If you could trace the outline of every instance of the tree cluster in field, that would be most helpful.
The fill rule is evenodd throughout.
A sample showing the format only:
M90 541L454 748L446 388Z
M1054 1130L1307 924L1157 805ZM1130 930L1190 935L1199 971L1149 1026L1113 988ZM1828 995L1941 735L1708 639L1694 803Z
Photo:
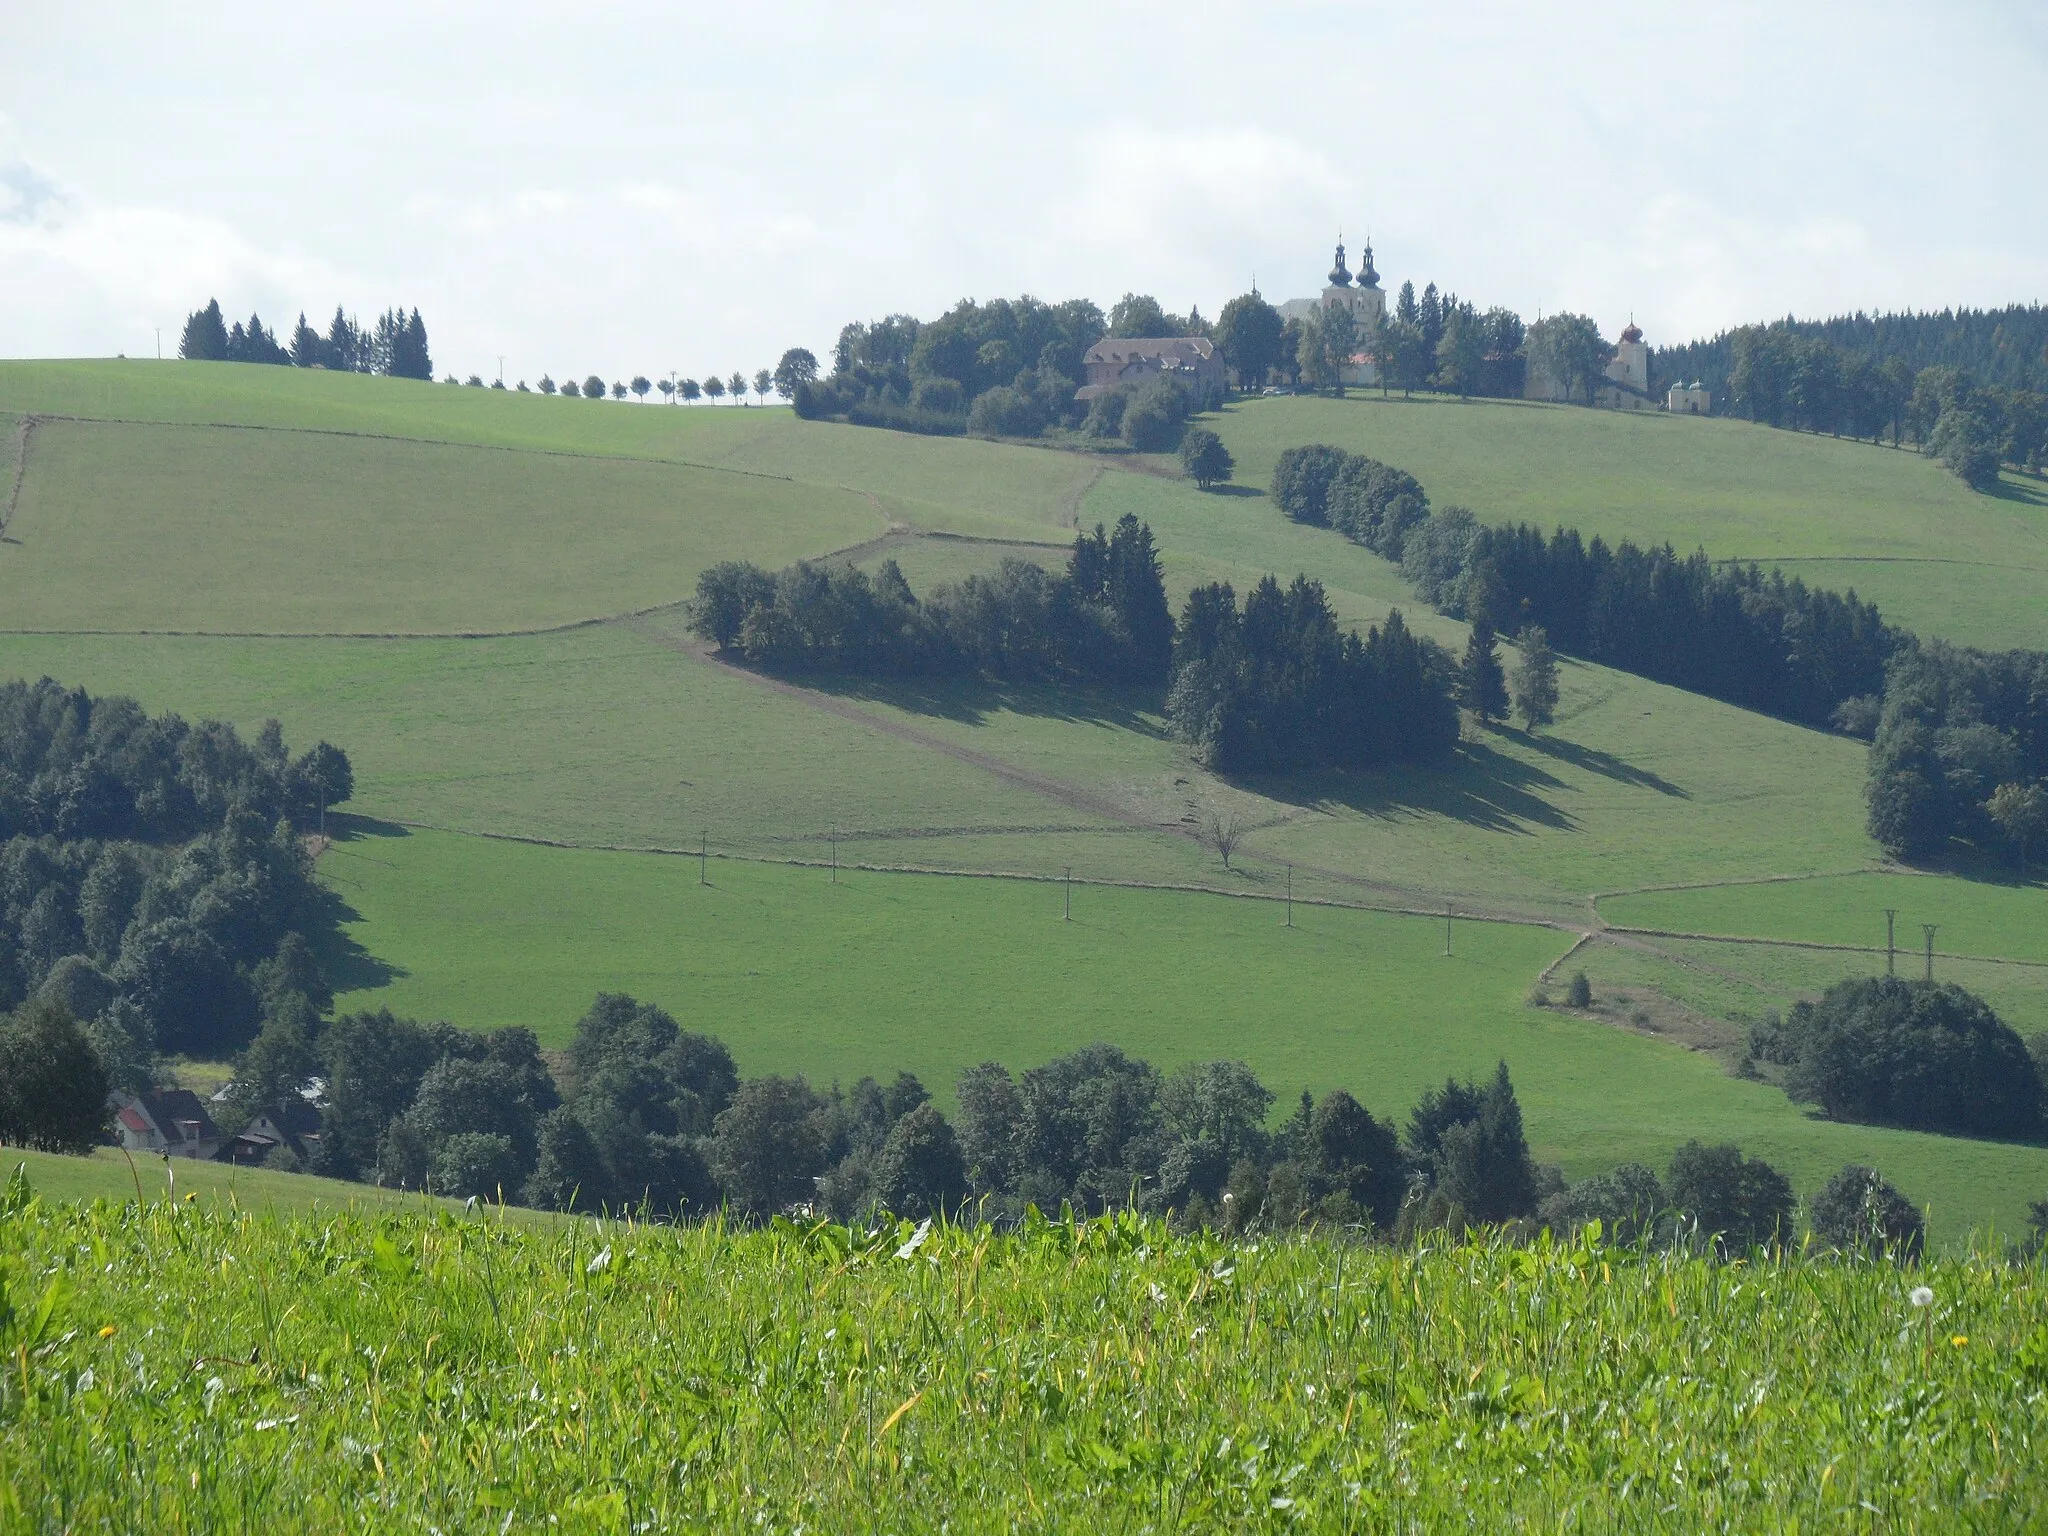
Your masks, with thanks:
M1270 574L1248 592L1241 610L1230 584L1210 584L1191 590L1176 630L1166 712L1172 731L1208 766L1220 772L1285 771L1318 766L1360 768L1441 757L1458 739L1453 660L1439 646L1408 631L1397 609L1362 637L1356 631L1340 632L1321 584L1299 576L1284 590Z
M1027 561L1005 558L992 574L940 586L920 601L891 559L872 577L855 567L802 562L776 573L746 562L725 562L700 574L689 623L702 639L767 665L874 676L898 674L981 675L1018 681L1077 679L1155 683L1165 680L1174 632L1150 527L1127 513L1107 535L1102 527L1077 536L1064 573L1056 576Z
M210 299L206 306L187 317L181 338L180 356L185 359L283 365L427 380L433 377L426 328L416 307L408 315L402 306L387 310L370 326L361 326L338 305L326 336L319 334L301 313L288 341L281 341L254 313L246 323L226 324L218 301Z
M1093 440L1116 439L1147 453L1171 450L1189 414L1214 405L1166 377L1076 403L1073 395L1085 378L1084 354L1104 337L1206 336L1209 324L1197 313L1169 316L1151 296L1128 294L1106 315L1090 300L1074 300L1054 305L1029 297L962 303L930 323L902 314L842 328L829 377L804 379L792 398L798 415L940 435L967 433L1034 438L1059 428Z
M1431 504L1422 486L1412 475L1375 459L1320 443L1285 449L1276 460L1270 493L1275 504L1293 521L1319 527L1330 527L1398 564L1407 532L1428 517Z
M1751 1028L1750 1060L1775 1067L1788 1097L1818 1106L1830 1119L1940 1133L2038 1141L2048 1134L2041 1070L2025 1042L1980 999L1954 984L1887 978L1851 978L1831 986L1819 1001L1799 1001L1783 1019L1773 1014Z
M1399 565L1419 596L1449 616L1471 620L1475 633L1458 672L1457 698L1486 721L1515 710L1529 726L1548 722L1558 698L1552 649L1793 721L1873 739L1867 790L1870 832L1895 858L1936 858L1956 839L2013 851L2024 874L2028 848L2048 845L2048 652L1992 654L1930 642L1885 622L1875 605L1752 565L1715 564L1702 551L1681 559L1670 546L1647 550L1562 528L1547 536L1531 524L1484 526L1464 507L1432 509L1422 485L1397 468L1323 444L1286 449L1276 462L1271 497L1295 521L1334 528ZM1499 629L1517 633L1522 658L1511 674L1500 666L1491 636Z
M1382 390L1435 390L1467 396L1520 397L1523 391L1529 333L1516 313L1498 306L1485 311L1429 282L1419 297L1412 281L1403 284L1392 309L1364 328L1346 306L1323 306L1305 320L1283 321L1278 311L1255 290L1230 301L1220 313L1213 340L1241 388L1259 389L1276 376L1292 386L1344 393L1343 369L1361 355L1376 364Z
M1448 615L1512 633L1536 626L1561 651L1716 698L1810 724L1827 725L1843 702L1882 691L1887 660L1909 637L1885 625L1874 606L1749 566L1715 565L1701 552L1681 560L1669 546L1646 551L1626 540L1613 547L1564 528L1547 537L1531 525L1484 527L1464 508L1449 506L1434 512L1420 483L1397 468L1323 444L1286 449L1277 460L1270 495L1293 520L1333 528L1400 565L1420 597Z
M224 1054L245 1045L265 1017L324 1005L327 994L305 938L321 900L299 831L317 824L325 806L348 799L353 781L346 755L324 742L293 759L273 721L248 743L229 724L147 716L132 698L93 696L46 680L0 686L0 953L0 1008L37 998L59 1004L87 1025L118 1085L139 1087L150 1079L158 1053Z
M1942 856L1954 838L2015 853L2024 876L2028 849L2048 844L2048 652L1987 653L1937 642L1900 647L1886 674L1882 695L1859 699L1838 724L1873 737L1867 785L1870 833L1895 857L1924 861Z

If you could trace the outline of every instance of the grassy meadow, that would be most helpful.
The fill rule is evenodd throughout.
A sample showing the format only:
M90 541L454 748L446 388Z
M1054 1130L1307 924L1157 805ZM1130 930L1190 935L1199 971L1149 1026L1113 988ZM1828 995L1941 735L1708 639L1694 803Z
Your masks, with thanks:
M48 676L252 729L274 715L292 742L337 741L356 764L353 830L323 860L348 1003L534 1027L557 1042L600 986L640 991L729 1038L747 1067L847 1076L908 1066L943 1087L960 1064L993 1054L1023 1065L1100 1036L1161 1059L1245 1053L1278 1088L1346 1080L1378 1109L1401 1110L1422 1082L1510 1059L1545 1151L1581 1172L1698 1134L1735 1137L1814 1183L1860 1147L1935 1209L1940 1232L2012 1221L2048 1184L2034 1152L1816 1125L1704 1052L1522 1004L1575 929L1607 923L1778 943L1649 938L1587 950L1588 969L1726 1021L1813 992L1870 960L1788 943L1872 943L1872 908L1944 924L1940 942L2018 1022L2048 1017L2041 970L1995 963L2042 957L2041 888L1884 875L1862 825L1863 747L1593 666L1566 664L1556 727L1478 735L1441 771L1226 781L1199 770L1166 734L1155 695L767 678L703 655L674 606L715 559L897 558L920 590L1015 554L1056 563L1072 528L1136 512L1155 528L1174 602L1195 582L1312 573L1348 623L1378 622L1392 606L1450 646L1463 627L1418 608L1393 566L1329 533L1288 524L1259 492L1281 447L1320 439L1379 454L1419 474L1438 502L1741 555L1811 557L1896 573L1922 634L2037 644L2044 513L2030 481L1978 498L1914 455L1746 426L1510 404L1289 399L1237 403L1216 420L1239 459L1239 491L1202 496L1160 460L802 423L785 409L640 407L229 364L0 363L0 455L14 454L18 413L38 413L19 510L0 554L0 676ZM839 886L740 859L827 859L834 834L847 864L1197 887L1361 905L1490 914L1535 926L1477 928L1448 988L1428 922L1298 908L1300 955L1272 948L1272 906L1090 885L1074 925L1042 933L1046 887L861 875ZM688 863L644 850L693 848L701 835L733 859L708 897ZM1211 814L1234 820L1242 836L1230 869L1196 835ZM1044 944L1075 946L1065 971L1047 969Z
M1854 588L1894 620L1924 635L1993 648L2048 646L2048 483L2008 472L1997 496L1972 493L1934 461L1906 451L1763 427L1743 421L1604 411L1526 402L1382 399L1369 391L1341 401L1316 398L1254 400L1231 405L1217 423L1245 485L1264 488L1281 450L1316 440L1384 459L1418 476L1436 504L1468 505L1482 521L1578 526L1583 532L1764 563L1781 562L1813 584Z
M523 1025L560 1047L597 990L627 991L728 1042L743 1073L802 1072L818 1084L913 1070L947 1106L960 1069L993 1058L1019 1070L1096 1040L1111 1040L1163 1067L1223 1057L1247 1060L1286 1105L1302 1091L1346 1086L1377 1114L1401 1121L1425 1087L1509 1062L1536 1154L1580 1178L1631 1158L1662 1166L1686 1138L1733 1139L1782 1168L1804 1194L1852 1160L1883 1166L1929 1214L1936 1238L1957 1243L1973 1230L2023 1228L2027 1201L2048 1190L2048 1150L1813 1121L1773 1087L1730 1077L1715 1056L1524 1001L1534 976L1566 953L1576 935L1525 923L1455 921L1447 959L1442 919L1295 903L1290 929L1283 902L1082 883L1069 894L1058 881L924 876L711 859L701 886L698 858L536 848L478 838L386 832L347 836L323 861L323 873L348 909L342 934L375 954L330 967L369 984L339 1000L480 1026Z
M1365 1248L1313 1237L1229 1247L1127 1219L982 1230L637 1228L578 1220L508 1227L496 1216L254 1215L215 1205L72 1205L34 1200L0 1220L0 1268L15 1305L0 1384L0 1523L11 1529L457 1529L865 1531L1387 1529L2023 1529L2048 1499L2048 1307L2040 1269L1960 1258L1918 1268L1799 1261L1721 1266L1597 1246Z

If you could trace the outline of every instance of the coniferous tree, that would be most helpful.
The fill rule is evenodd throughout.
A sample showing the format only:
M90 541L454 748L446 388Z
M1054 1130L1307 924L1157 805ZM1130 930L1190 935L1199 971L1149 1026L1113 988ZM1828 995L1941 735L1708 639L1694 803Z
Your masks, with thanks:
M180 357L189 360L227 360L229 356L229 335L218 301L211 299L203 309L193 312L186 321L180 343Z
M1484 725L1504 717L1508 706L1506 683L1494 633L1490 624L1482 620L1473 624L1468 644L1460 665L1460 700Z
M1518 640L1518 659L1509 680L1512 708L1528 731L1553 722L1559 695L1557 664L1544 630L1538 625L1525 628Z
M320 365L322 354L322 341L318 333L308 323L305 314L301 311L293 331L290 347L290 355L293 365L302 368L310 368Z

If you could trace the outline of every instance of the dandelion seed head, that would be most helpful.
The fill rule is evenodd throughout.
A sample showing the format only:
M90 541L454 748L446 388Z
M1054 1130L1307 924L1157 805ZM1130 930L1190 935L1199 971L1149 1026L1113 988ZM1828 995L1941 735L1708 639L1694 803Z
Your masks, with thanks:
M1914 1288L1909 1294L1909 1299L1914 1308L1923 1308L1931 1304L1934 1299L1934 1294L1931 1288L1923 1285Z

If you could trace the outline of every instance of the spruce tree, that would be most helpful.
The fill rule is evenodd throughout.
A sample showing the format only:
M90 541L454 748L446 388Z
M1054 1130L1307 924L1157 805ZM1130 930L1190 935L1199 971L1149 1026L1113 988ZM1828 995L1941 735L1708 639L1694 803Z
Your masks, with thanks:
M1485 724L1504 717L1508 706L1506 683L1494 633L1490 625L1482 621L1474 624L1460 667L1461 701Z
M187 317L180 344L180 357L189 360L226 360L230 354L228 333L218 301L211 298L206 306Z
M1513 709L1528 731L1553 722L1559 695L1556 658L1549 646L1546 633L1540 626L1531 626L1524 630L1518 641L1519 658L1509 681Z
M315 367L321 360L321 337L308 323L305 314L301 311L292 335L290 354L293 365L303 368Z

